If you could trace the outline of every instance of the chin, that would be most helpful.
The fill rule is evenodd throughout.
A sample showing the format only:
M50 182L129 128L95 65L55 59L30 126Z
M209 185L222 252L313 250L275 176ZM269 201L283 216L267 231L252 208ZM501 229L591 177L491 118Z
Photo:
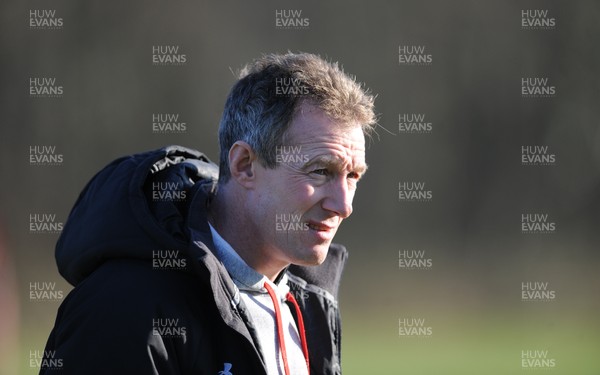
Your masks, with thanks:
M312 247L308 252L301 255L295 263L295 264L305 266L318 266L324 262L328 254L329 244L325 245L319 245Z

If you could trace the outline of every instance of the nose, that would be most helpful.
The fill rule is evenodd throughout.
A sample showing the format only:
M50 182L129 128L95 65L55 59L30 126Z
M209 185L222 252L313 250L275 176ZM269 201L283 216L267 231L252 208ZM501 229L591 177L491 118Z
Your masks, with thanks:
M352 205L355 189L350 187L345 177L340 177L330 181L327 185L326 197L322 201L322 208L327 211L334 213L341 218L344 219L350 216L353 210Z

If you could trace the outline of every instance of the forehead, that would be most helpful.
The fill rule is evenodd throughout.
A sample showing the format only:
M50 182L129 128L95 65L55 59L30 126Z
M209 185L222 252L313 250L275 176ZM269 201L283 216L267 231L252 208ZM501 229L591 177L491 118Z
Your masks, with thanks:
M343 152L353 159L358 158L364 161L365 143L365 138L360 124L356 123L341 123L329 117L324 111L312 104L305 102L299 106L286 134L284 143L294 145L303 145L310 149L319 148L329 148L333 151Z

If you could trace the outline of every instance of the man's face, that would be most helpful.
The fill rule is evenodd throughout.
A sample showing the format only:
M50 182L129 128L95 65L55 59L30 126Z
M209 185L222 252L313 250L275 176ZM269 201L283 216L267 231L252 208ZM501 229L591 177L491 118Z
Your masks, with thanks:
M277 166L273 169L264 168L256 160L256 187L252 192L251 199L256 209L253 221L257 241L262 253L272 265L298 264L303 265L315 265L324 262L330 244L341 222L352 213L352 203L358 181L366 170L365 155L365 141L362 129L358 124L345 124L343 128L333 121L320 109L307 103L302 103L288 130L285 143L277 151Z

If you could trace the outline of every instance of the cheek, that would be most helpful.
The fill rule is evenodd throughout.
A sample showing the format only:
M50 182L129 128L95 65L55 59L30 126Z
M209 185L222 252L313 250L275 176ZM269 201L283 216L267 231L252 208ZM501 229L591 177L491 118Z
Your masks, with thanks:
M285 198L286 197L288 203L295 206L296 210L301 210L309 207L314 204L314 200L318 192L316 188L310 184L304 181L291 185L284 193Z
M319 188L310 177L292 170L280 169L274 170L268 170L263 177L265 182L261 187L261 203L263 212L267 214L266 210L271 211L270 214L279 213L301 213L316 204Z
M298 202L309 200L311 196L315 194L315 189L310 178L304 175L288 175L281 179L278 184L278 191L283 199L282 202L287 202L291 204L294 204Z

